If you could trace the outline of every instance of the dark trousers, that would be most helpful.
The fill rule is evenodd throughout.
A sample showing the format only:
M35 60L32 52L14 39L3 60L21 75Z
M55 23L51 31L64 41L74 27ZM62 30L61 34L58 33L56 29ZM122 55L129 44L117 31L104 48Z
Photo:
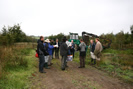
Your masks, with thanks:
M55 58L59 59L59 49L55 49Z
M93 60L95 65L96 63L96 59L91 58L91 62L93 62Z
M75 50L73 49L71 49L71 54L73 55L73 59L74 57Z
M53 57L54 51L54 47L52 50L52 59Z
M85 67L85 56L80 56L80 67Z
M39 72L43 72L43 69L45 61L44 55L39 55Z
M61 69L64 70L65 70L66 64L67 54L66 56L62 56L61 63Z

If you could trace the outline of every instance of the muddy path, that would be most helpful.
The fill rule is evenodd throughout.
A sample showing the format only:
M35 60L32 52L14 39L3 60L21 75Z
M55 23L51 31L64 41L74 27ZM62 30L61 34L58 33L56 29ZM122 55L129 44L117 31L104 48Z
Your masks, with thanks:
M90 66L86 66L86 68L78 69L79 64L75 62L68 62L68 66L70 66L64 71L63 72L60 68L60 60L56 59L53 59L52 62L54 63L50 68L52 69L43 69L47 72L46 74L42 74L38 72L38 68L36 68L36 72L32 74L32 77L30 78L32 86L29 88L34 89L133 89L133 86L129 84L127 84L120 80L116 78L114 78L110 76L102 71L99 70L95 68Z

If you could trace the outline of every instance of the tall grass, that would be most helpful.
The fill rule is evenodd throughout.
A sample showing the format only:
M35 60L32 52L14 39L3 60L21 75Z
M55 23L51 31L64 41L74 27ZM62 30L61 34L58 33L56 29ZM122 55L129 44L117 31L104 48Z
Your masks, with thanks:
M27 45L27 47L24 43L25 46L21 46L15 45L7 47L1 46L0 49L0 89L10 89L8 88L12 89L17 88L17 89L24 88L28 88L29 83L28 76L29 76L35 71L33 70L35 67L35 62L33 58L34 56L35 51L34 51L32 47L34 46L30 45ZM22 43L21 45L23 45Z

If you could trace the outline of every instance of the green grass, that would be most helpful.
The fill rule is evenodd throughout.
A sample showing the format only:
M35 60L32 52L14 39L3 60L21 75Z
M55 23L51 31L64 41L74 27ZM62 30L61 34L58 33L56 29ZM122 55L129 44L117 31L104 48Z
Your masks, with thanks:
M24 58L27 62L27 66L19 66L21 65L13 67L9 66L6 66L4 70L5 70L6 74L0 81L0 89L18 89L27 88L30 86L30 82L29 79L28 79L35 70L34 71L35 67L34 69L35 65L35 59L34 57L35 51L31 49L25 49L20 51L23 51L20 53L25 54L26 54Z
M133 59L132 61L133 57L133 49L123 50L122 50L106 49L102 51L102 56L100 61L97 66L96 64L95 67L99 69L104 71L105 72L109 73L111 76L116 77L117 77L124 80L126 82L133 84ZM86 60L86 65L90 64L91 59L90 56L89 49L87 52L86 58L85 62ZM75 58L72 60L78 63L80 62L79 59L79 52L76 52L75 54Z

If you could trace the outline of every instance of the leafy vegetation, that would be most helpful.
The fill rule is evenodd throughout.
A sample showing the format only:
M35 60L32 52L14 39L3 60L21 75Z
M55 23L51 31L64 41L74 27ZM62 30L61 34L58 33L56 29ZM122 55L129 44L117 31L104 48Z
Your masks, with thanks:
M124 80L126 82L128 82L132 84L133 82L132 77L133 79L133 59L132 61L133 57L133 51L132 49L124 50L123 50L107 49L102 52L102 56L100 61L97 61L97 65L94 66L93 64L94 67L108 73L110 73L108 74L114 77L117 77ZM89 50L87 52L86 61L86 65L91 65L91 60ZM74 61L78 62L79 64L79 52L76 52L75 55Z
M0 34L0 39L1 37L0 41L0 45L10 45L17 42L34 42L37 40L35 38L28 36L22 31L20 25L18 24L11 27L9 25L8 28L4 26L2 29L1 33Z

